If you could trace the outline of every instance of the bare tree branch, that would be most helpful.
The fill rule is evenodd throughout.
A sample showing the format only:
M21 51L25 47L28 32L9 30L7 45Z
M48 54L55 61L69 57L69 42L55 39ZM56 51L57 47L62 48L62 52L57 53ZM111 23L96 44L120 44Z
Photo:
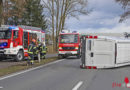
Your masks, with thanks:
M119 22L123 22L125 20L130 18L130 0L114 0L117 2L121 4L122 5L122 9L123 7L126 11L122 14L120 19Z
M51 19L51 26L52 30L51 28L53 35L52 34L53 38L55 38L54 35L56 35L56 40L59 35L60 31L62 31L63 30L65 25L66 19L70 17L74 17L78 19L78 16L81 14L87 15L88 14L88 10L86 8L88 7L86 7L88 3L87 0L47 0L45 3L45 0L42 0L44 5L43 5L47 10L48 8L48 14L52 14L51 15L51 16L49 20ZM54 42L53 40L53 44L54 46ZM46 15L48 16L50 15ZM55 31L57 32L54 32Z

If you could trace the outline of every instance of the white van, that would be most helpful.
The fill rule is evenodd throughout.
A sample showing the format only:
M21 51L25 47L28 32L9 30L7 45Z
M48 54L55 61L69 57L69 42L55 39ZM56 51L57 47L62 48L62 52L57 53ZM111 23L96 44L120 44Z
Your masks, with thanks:
M111 37L99 36L101 37L95 36L89 36L85 37L83 42L85 42L82 45L82 50L81 67L82 67L90 69L103 68L119 67L120 66L129 65L130 63L130 39L122 38Z

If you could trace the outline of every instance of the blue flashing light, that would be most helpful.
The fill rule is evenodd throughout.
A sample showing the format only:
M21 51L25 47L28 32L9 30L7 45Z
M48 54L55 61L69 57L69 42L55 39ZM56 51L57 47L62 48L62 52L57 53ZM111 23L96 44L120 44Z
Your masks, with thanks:
M14 26L10 26L9 28L10 30L15 29L16 29L18 28Z
M7 46L8 45L7 42L3 42L5 43L1 43L0 46L1 48L2 46L2 48Z
M3 46L7 46L7 42L5 42L4 41Z

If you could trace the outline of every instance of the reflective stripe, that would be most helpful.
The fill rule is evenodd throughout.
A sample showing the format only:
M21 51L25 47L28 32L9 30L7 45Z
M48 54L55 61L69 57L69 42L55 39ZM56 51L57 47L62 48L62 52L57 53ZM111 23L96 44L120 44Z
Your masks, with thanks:
M28 51L28 53L34 53L29 51L32 49L32 44Z
M29 61L33 63L34 63L34 60Z
M31 59L30 55L28 58L29 59Z
M42 53L46 53L46 51L42 51Z
M33 54L33 52L28 52L29 54Z
M36 49L36 47L33 48Z

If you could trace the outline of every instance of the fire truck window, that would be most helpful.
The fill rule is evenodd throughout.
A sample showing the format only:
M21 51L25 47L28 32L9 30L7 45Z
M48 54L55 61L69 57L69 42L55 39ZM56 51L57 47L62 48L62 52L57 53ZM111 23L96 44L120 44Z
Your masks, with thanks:
M18 31L13 31L13 37L14 39L18 38Z
M78 42L78 35L75 35L74 38L74 42Z
M3 31L0 31L0 39L7 39L11 38L11 30L7 30Z
M61 43L78 43L78 35L76 35L64 34L65 35L61 35L60 42Z
M28 32L24 32L24 48L28 48Z
M33 37L36 41L37 37L37 34L33 33L32 34L32 39Z
M29 33L29 42L33 41L31 40L33 39L37 39L37 34L33 33Z

